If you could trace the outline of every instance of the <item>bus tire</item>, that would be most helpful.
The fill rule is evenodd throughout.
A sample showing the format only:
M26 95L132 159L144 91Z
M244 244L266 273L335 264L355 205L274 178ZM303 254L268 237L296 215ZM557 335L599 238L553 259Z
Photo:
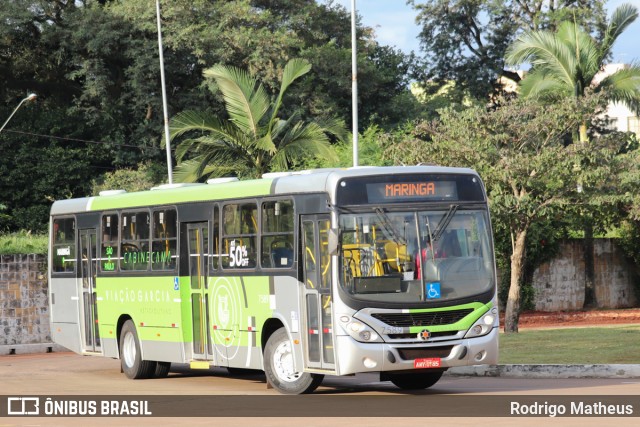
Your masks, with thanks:
M320 384L324 376L322 375L303 372L295 372L291 340L284 328L280 328L271 335L266 344L264 352L264 368L267 381L273 388L284 394L303 394L310 393L316 389Z
M123 325L120 336L120 357L122 370L127 377L131 379L137 379L150 378L154 373L157 365L156 362L142 360L141 349L135 326L131 320L127 320Z
M435 372L428 372L405 374L395 374L391 373L387 374L387 378L395 385L400 388L406 390L417 390L429 388L437 383L443 374L443 371L437 371Z
M155 371L153 376L157 378L166 378L168 375L170 370L171 364L170 362L157 362L157 364L155 368Z

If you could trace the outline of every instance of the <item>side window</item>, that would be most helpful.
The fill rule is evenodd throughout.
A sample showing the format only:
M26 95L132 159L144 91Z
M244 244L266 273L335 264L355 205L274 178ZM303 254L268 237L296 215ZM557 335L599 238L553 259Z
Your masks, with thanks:
M213 210L212 231L213 236L212 239L212 250L210 268L213 270L217 270L219 266L219 258L221 253L220 246L220 230L219 209L217 205L215 205Z
M162 271L173 270L176 268L177 248L177 214L175 209L165 209L153 211L152 236L152 250L150 255L152 270L157 271Z
M111 272L116 270L116 261L118 258L118 214L115 213L111 214L106 214L102 216L101 227L102 238L101 245L101 257L100 263L102 272Z
M293 248L294 238L293 232L294 228L294 212L293 203L290 199L280 201L270 201L262 203L262 220L261 249L262 247L261 262L262 266L266 268L290 268L293 264L293 258L294 252Z
M222 255L221 262L223 268L255 268L257 259L257 228L258 212L257 205L253 203L246 203L244 204L233 204L224 206L222 212L223 235L222 240Z
M303 224L303 242L302 240L303 248L303 253L302 255L304 264L305 286L310 289L318 287L318 283L316 283L317 271L317 264L315 246L314 224L310 221L305 221Z
M75 271L76 257L75 218L62 218L53 220L52 246L53 252L52 256L53 260L52 273L72 273Z
M149 269L149 247L150 219L148 211L140 211L138 212L126 212L121 214L121 251L120 268L124 271L144 271Z

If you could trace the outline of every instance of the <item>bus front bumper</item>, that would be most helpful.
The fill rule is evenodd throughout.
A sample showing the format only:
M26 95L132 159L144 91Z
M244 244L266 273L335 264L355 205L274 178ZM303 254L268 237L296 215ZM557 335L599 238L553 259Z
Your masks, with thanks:
M498 328L493 328L491 332L484 336L452 341L443 341L421 344L391 343L366 343L358 342L349 336L338 336L336 340L336 347L338 364L337 369L337 375L345 375L368 372L378 372L408 370L443 369L460 366L497 364L498 358ZM442 354L442 357L429 357L444 351L449 354Z

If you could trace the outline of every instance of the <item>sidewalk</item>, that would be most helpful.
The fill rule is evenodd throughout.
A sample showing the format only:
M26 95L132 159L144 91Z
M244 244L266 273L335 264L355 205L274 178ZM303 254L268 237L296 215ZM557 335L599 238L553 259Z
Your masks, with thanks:
M446 372L445 375L458 376L499 377L522 378L583 378L640 379L640 365L636 364L614 364L610 365L598 364L592 364L590 365L494 365L488 366L484 365L453 368Z

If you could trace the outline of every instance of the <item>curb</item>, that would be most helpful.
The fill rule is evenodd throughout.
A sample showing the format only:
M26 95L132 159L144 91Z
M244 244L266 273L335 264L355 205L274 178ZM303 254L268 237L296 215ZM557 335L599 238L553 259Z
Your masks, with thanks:
M640 365L634 364L613 364L609 365L603 364L579 365L508 365L472 366L451 368L444 375L459 376L496 377L517 378L583 378L636 379L640 379Z

